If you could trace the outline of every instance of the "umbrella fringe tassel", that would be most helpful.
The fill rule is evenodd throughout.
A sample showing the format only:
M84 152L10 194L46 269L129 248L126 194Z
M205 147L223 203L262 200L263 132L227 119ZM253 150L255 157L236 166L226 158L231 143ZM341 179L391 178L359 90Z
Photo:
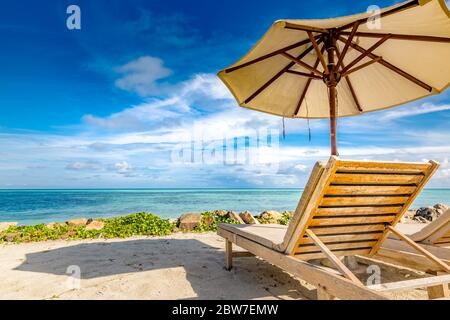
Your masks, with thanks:
M310 125L309 113L308 102L307 104L307 99L305 99L306 108L307 116L308 135L308 141L310 142L312 141L312 137Z

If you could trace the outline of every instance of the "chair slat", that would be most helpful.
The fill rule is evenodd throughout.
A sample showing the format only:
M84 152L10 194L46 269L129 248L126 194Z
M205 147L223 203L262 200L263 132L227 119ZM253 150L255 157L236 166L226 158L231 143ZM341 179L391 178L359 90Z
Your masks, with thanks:
M343 249L364 248L368 248L373 246L376 241L377 240L368 240L370 241L358 242L345 242L333 244L328 244L326 247L332 251L339 249ZM302 245L297 248L297 253L308 252L313 252L320 251L320 249L315 245Z
M420 183L423 179L423 175L412 175L390 174L370 174L364 173L360 174L336 173L332 184L369 184L376 185L380 184L397 185L416 185Z
M350 208L346 207L338 208L340 207L326 208L318 208L315 216L340 216L361 215L359 216L366 215L389 214L397 214L402 208L402 206L398 206L376 207L364 206L366 207L356 207Z
M376 186L372 185L358 186L333 185L327 190L327 195L409 195L413 193L417 188L413 186Z
M319 238L322 242L326 244L334 242L345 242L359 240L367 240L365 241L373 240L377 240L382 234L382 232L378 232L376 233L352 234L333 235L329 235L319 236ZM314 244L314 242L308 237L306 237L302 242L302 244Z
M372 197L368 196L357 196L355 197L328 197L324 198L320 204L320 206L350 206L355 205L353 206L360 205L396 205L403 204L410 198L407 196L390 196L392 197L384 196L376 196Z
M371 223L390 223L395 219L396 215L385 215L381 216L375 216L353 217L343 217L321 218L314 218L309 226L320 226L335 225L333 226L342 225L362 224Z
M370 249L355 249L351 250L333 251L333 255L334 254L339 257L339 256L358 255L367 255L370 251ZM313 253L295 254L295 258L306 261L314 259L318 259L325 258L325 255L321 252L319 253Z
M388 172L415 173L422 173L427 171L430 167L430 163L411 163L389 162L374 162L352 161L346 161L338 161L337 165L339 166L339 171L360 172L369 172L384 173Z
M316 227L310 227L316 235L339 234L348 234L363 233L375 231L384 231L386 228L384 224L365 224L360 225L338 226Z

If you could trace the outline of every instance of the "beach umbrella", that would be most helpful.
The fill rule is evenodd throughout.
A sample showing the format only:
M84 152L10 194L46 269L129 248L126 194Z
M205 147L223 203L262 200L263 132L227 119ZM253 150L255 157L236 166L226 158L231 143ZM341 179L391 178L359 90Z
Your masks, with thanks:
M218 75L232 93L240 106L251 109L288 118L330 118L331 153L337 156L336 133L336 118L357 115L396 106L444 91L450 85L450 14L444 0L413 0L380 10L355 15L323 20L277 20L263 37L244 57L228 68L220 71Z

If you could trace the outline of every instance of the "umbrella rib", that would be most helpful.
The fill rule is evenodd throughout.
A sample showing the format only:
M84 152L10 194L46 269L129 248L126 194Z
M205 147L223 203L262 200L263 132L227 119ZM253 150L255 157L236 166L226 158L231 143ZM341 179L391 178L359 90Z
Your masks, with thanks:
M379 59L377 62L380 64L393 71L414 83L421 87L430 92L434 89L433 88L424 82L418 79L410 74L395 66L383 59L383 58L372 53L369 53L368 56L372 59ZM350 45L355 49L359 51L362 53L366 51L365 49L356 44L357 43L352 42ZM338 37L340 41L345 43L347 39L341 36Z
M284 73L288 70L294 65L295 65L295 62L291 62L276 74L268 81L264 84L249 97L244 101L244 105L250 102L263 91L282 75ZM311 46L306 49L299 55L297 59L300 59L307 55L313 48L312 46Z
M296 74L297 75L307 77L312 79L313 80L322 80L322 77L320 77L311 73L300 72L295 70L287 70L286 73Z
M352 30L342 52L336 65L336 67L339 71L339 68L342 63L345 56L346 55L354 36L360 24L360 22L355 22Z
M309 38L304 40L300 41L291 45L287 46L262 56L237 66L225 69L225 73L230 73L253 64L259 62L277 55L283 52L291 50L306 44L310 42ZM316 36L316 40L320 41L321 37L321 35L317 35L319 36Z
M380 14L380 18L388 16L404 10L406 10L416 6L420 5L420 0L413 0L400 6L387 11L383 12ZM353 26L354 23L357 22L363 23L369 19L367 18L363 18L342 26L337 29L339 31L345 30Z
M329 33L329 30L327 29L316 27L307 26L303 25L300 25L293 23L285 21L281 21L282 25L285 29L299 30L301 31L314 32L325 33Z
M357 96L353 86L349 77L347 76L349 75L342 75L345 79L349 88L351 94L357 108L359 112L363 112L363 110ZM339 59L342 57L342 54L341 54L339 49L337 45L336 47L336 52ZM341 63L342 69L346 67L345 66L343 62Z
M321 63L325 72L325 74L329 74L329 70L324 58L323 54L322 54L318 45L312 33L313 32L308 31L307 33L310 40ZM315 69L317 68L316 66Z
M304 99L305 99L307 92L312 81L311 77L310 79L308 79L304 89L300 97L296 110L294 114L294 117L298 115L300 111L300 109ZM318 65L320 61L319 61L318 57L315 64Z
M371 60L359 66L355 67L354 68L347 71L343 74L341 75L344 76L348 76L350 74L360 70L369 66L381 60L382 58L383 57L378 57L378 58Z
M306 63L302 61L301 60L301 59L295 57L285 52L281 54L293 62L316 74L316 75L321 76L323 75L320 71ZM310 47L313 48L314 46Z
M348 86L350 90L352 96L359 112L363 112L363 110L356 95L356 93L352 84L348 76L345 77Z
M435 42L450 43L450 38L442 37L431 36L415 35L393 34L391 34L391 39L396 40L407 40L416 41ZM356 36L360 37L375 38L381 38L387 35L386 33L380 33L360 32L356 32ZM342 32L339 34L346 36L348 36L352 34L349 32Z
M359 62L371 53L389 39L391 36L392 35L388 34L385 36L373 45L368 49L361 53L361 55L354 60L343 69L342 72L345 73L349 70Z
M300 111L301 105L302 105L305 98L310 85L312 81L311 77L310 79L308 79L304 89L300 97L296 110L294 114L294 117L298 115ZM319 58L317 58L314 65L316 69L319 64ZM324 45L321 50L320 52L323 53L325 49L325 45Z

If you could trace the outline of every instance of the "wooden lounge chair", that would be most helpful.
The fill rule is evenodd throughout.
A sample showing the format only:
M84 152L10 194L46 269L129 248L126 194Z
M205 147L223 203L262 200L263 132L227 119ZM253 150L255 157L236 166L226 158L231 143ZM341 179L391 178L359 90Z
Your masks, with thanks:
M421 247L430 252L445 262L450 266L450 210L448 210L436 220L428 224L399 224L395 227L406 235L412 240L418 243ZM389 262L400 259L406 266L428 272L432 271L423 256L417 254L410 246L406 245L397 237L392 233L387 240L384 242L378 253L380 259Z
M234 244L263 259L295 275L316 287L319 299L388 299L382 292L404 290L416 288L428 288L430 299L448 297L448 284L450 280L450 266L397 230L395 226L439 166L436 162L417 163L344 161L332 156L327 164L317 163L314 168L289 226L271 225L241 225L219 224L218 234L226 239L226 267L231 270L233 256L232 245ZM378 285L366 286L340 261L339 256L356 256L376 257L381 246L390 232L394 233L415 250L427 259L426 265L445 274L426 278ZM322 267L307 261L328 258L336 269Z
M398 224L397 228L402 232L407 235L416 242L428 245L433 245L443 247L450 247L450 210L445 211L439 218L432 222L427 224Z

